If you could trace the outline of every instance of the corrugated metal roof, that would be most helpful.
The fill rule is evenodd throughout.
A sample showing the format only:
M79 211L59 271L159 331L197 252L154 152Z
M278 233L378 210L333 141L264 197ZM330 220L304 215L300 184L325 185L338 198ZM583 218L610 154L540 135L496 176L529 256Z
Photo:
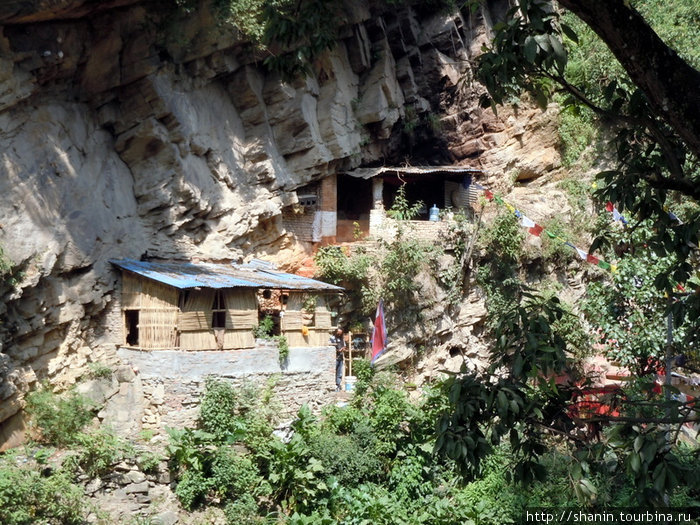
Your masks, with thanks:
M316 280L292 274L276 271L274 269L248 265L200 263L196 264L181 262L158 262L125 259L121 260L109 260L115 266L153 280L181 289L200 287L209 288L271 288L291 290L342 291L343 288Z
M439 173L464 174L470 174L483 173L481 169L459 166L409 166L407 167L387 167L365 168L360 168L347 172L346 174L353 177L368 179L376 176L388 174L425 175Z

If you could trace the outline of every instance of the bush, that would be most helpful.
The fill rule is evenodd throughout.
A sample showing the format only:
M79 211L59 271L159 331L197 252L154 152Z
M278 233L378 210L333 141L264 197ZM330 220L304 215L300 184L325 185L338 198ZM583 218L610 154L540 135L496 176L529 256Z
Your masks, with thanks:
M186 470L180 477L177 485L175 489L175 493L183 507L187 510L192 510L204 502L206 496L209 491L209 484L201 471L193 470Z
M134 455L134 450L130 445L109 430L101 429L88 433L80 432L75 435L72 445L78 449L76 454L68 457L63 466L73 472L79 468L90 477L100 476L108 473L115 464L127 457Z
M512 264L520 260L522 256L522 246L525 235L514 214L509 212L499 214L491 225L484 230L481 236L481 246L490 252L492 258L503 258L507 264Z
M4 525L33 525L39 523L54 525L76 525L84 523L87 513L87 504L81 487L72 483L68 474L64 471L52 471L46 476L37 471L21 468L2 460L0 464L0 522Z
M262 479L256 467L249 458L240 456L233 450L227 447L220 447L213 455L213 460L211 466L211 476L208 483L214 493L223 499L231 499L235 500L245 495L260 495L258 489L261 484Z
M256 338L263 339L271 339L274 327L274 321L270 315L266 315L259 323L254 330L254 334Z
M575 234L573 234L567 224L557 215L544 225L545 230L557 236L559 238L552 238L544 232L541 236L542 244L542 259L555 265L564 265L578 256L571 247L565 245L561 239L565 239L570 241L577 242Z
M240 425L236 421L234 413L236 409L238 398L238 394L232 385L228 382L208 377L205 382L205 392L200 407L200 425L203 430L214 435L219 441L223 441L228 435L233 434L240 429Z
M75 443L79 432L92 420L94 407L88 399L74 392L70 392L64 398L54 394L45 384L43 389L28 393L26 410L30 416L32 426L39 429L42 441L59 446L65 446Z
M339 435L329 432L320 432L311 439L309 445L309 451L312 456L318 458L323 466L326 476L333 476L342 485L351 485L362 482L371 481L378 481L382 472L382 463L374 451L364 447L354 434L348 435Z
M254 497L249 494L244 494L235 501L228 503L225 507L225 515L229 525L256 525L266 522L259 514L259 509Z

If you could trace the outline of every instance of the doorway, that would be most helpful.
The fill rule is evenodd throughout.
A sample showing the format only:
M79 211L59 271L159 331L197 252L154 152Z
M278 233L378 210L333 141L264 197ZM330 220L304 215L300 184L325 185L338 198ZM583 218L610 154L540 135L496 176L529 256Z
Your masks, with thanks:
M124 314L125 316L125 328L126 336L125 340L127 346L138 347L139 345L139 310L125 310Z

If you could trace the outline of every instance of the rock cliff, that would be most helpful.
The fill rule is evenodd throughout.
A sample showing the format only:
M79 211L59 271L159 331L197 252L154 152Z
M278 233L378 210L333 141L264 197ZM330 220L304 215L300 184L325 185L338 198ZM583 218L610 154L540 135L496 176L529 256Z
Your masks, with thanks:
M260 57L236 31L219 25L205 3L188 17L165 16L161 4L144 0L18 0L0 5L0 245L15 267L19 282L2 290L0 368L0 443L11 437L25 392L41 379L66 387L85 371L86 362L116 360L113 336L106 328L117 277L107 261L111 258L150 256L179 259L234 260L263 255L292 266L293 254L308 250L283 229L281 211L297 202L296 188L338 171L381 164L459 163L483 168L494 185L508 177L529 180L559 167L553 110L505 111L497 117L477 104L481 88L471 82L472 61L488 38L491 25L506 2L492 1L477 14L424 13L359 0L346 6L340 42L314 64L310 75L287 83L261 66Z

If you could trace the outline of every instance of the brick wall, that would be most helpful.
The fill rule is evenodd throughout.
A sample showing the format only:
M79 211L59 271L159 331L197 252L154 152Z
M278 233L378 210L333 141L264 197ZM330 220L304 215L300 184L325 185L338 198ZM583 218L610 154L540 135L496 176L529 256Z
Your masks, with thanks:
M317 212L311 209L305 208L302 213L297 213L290 207L283 209L282 219L285 230L295 235L298 240L308 242L320 242L320 232L315 224Z
M404 221L406 230L410 230L410 238L417 239L428 242L436 241L441 238L441 232L446 231L449 227L449 221ZM396 235L397 221L391 218L385 217L380 221L378 217L373 217L375 220L370 223L370 236L379 239L392 240Z

